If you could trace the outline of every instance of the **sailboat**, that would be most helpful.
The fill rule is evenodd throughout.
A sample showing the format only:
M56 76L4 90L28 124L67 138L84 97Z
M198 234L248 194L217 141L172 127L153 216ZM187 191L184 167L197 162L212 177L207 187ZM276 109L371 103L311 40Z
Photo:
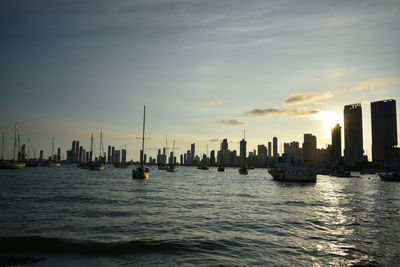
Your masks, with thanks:
M248 170L246 160L246 147L245 134L245 130L244 132L244 137L242 141L240 143L241 148L240 146L242 160L242 164L239 170L239 174L247 175L248 174Z
M52 139L52 153L51 155L52 161L48 162L48 165L46 166L55 167L60 167L60 162L59 164L56 160L56 158L54 150L54 136Z
M175 139L173 142L173 149L172 153L171 162L166 170L168 172L176 172L176 170L174 162L174 158L175 144Z
M146 106L144 106L143 118L143 122L142 141L142 153L140 153L140 166L135 169L133 169L132 174L132 178L135 179L145 179L149 178L150 174L149 169L144 167L144 158L143 160L144 154L144 149L145 131L145 120Z
M99 151L100 155L99 156L91 165L90 169L93 170L100 171L104 171L106 167L105 166L104 148L103 143L102 132L100 132L100 146ZM92 137L93 139L93 136Z
M19 135L17 122L15 125L15 132L14 147L13 160L5 163L1 165L1 168L8 169L22 169L26 167L25 163L24 163L20 161L21 153L21 148ZM17 156L17 160L16 158Z
M197 169L204 170L209 170L209 167L207 165L208 147L208 143L207 146L207 153L202 155L204 156L203 157L201 161L201 166L197 167Z

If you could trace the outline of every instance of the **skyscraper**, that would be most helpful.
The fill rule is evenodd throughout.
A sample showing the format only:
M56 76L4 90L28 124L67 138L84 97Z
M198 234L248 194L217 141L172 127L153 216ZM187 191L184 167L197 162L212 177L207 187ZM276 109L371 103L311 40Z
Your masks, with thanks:
M270 142L268 142L268 156L271 157L272 155L272 143Z
M398 143L397 136L396 102L394 99L390 99L381 101L371 102L371 111L372 133L372 157L374 162L382 162L382 163L394 160L396 160L398 156L396 147Z
M316 154L316 142L317 144L316 136L315 136L311 134L304 134L304 138L303 147L302 152L303 150L303 161L311 163L314 162Z
M193 163L195 158L195 143L193 143L192 145L191 143L190 157L191 155L190 162L191 163Z
M243 138L240 142L240 158L241 164L245 165L246 163L246 148L247 142Z
M349 165L353 165L363 160L363 152L364 154L363 145L363 141L362 118L362 109L361 104L354 104L350 105L346 105L344 108L344 141L345 145L344 150L344 158L345 162Z
M332 129L332 151L331 160L336 164L340 162L341 158L341 128L339 124L336 124Z
M278 141L277 137L273 137L273 157L278 157Z

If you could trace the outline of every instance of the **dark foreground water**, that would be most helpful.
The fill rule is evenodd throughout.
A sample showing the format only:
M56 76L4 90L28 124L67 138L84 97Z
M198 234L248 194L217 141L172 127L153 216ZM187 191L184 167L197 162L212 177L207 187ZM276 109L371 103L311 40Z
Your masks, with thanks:
M107 169L104 173L78 169L72 166L64 166L59 168L46 167L28 168L21 170L0 170L0 266L12 263L27 263L39 266L94 266L165 265L250 266L254 265L289 266L400 266L400 183L384 182L372 175L355 178L335 178L319 175L317 183L306 185L274 182L265 169L251 170L248 176L239 175L237 169L230 169L225 173L220 173L213 169L203 171L182 166L175 174L153 169L149 180L131 180L131 169Z

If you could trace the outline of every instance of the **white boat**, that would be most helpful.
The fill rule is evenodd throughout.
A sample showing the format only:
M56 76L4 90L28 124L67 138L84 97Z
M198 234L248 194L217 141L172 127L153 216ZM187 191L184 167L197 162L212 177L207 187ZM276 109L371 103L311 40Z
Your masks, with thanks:
M140 166L135 169L133 169L132 174L132 179L145 179L149 178L150 174L149 169L144 167L144 162L143 158L144 154L144 149L145 131L145 118L146 106L144 106L143 121L143 125L142 138L142 153L140 153Z
M311 167L293 166L288 163L284 163L286 164L280 164L275 168L269 169L268 172L272 175L273 179L278 181L297 182L316 182L316 177L317 177L315 169Z

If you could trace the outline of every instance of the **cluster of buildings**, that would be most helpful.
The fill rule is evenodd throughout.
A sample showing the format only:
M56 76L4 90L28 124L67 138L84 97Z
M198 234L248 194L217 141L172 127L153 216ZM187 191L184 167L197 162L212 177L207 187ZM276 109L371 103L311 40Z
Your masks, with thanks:
M364 154L363 139L362 104L352 104L344 106L344 142L342 142L342 129L341 125L337 124L332 128L331 135L331 143L325 148L317 148L317 137L310 133L306 133L301 144L297 141L293 141L288 143L283 143L283 153L294 161L303 165L317 166L324 165L332 167L340 165L344 165L354 167L364 167L368 162L368 157ZM227 138L222 140L219 151L212 150L208 156L204 154L200 158L195 152L195 144L191 144L190 150L180 156L180 165L199 165L205 162L210 166L240 166L245 162L248 166L257 167L265 167L274 165L278 157L283 155L278 154L278 137L273 137L272 141L267 142L267 145L261 144L257 146L257 150L254 150L247 153L245 140L240 140L240 151L233 150L229 150ZM395 163L400 161L400 148L397 147L398 141L396 110L396 101L392 99L380 101L371 102L372 155L372 161L374 165L381 166L385 164ZM157 159L150 160L149 163L178 163L171 151L168 160L165 149L158 151Z

